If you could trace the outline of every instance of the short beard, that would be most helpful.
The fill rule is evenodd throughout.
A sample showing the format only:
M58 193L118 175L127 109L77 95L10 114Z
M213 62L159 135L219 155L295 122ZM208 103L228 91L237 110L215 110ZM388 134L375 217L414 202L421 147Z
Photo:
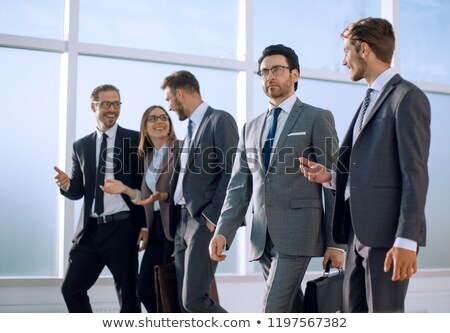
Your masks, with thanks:
M356 82L364 78L368 66L366 61L360 56L357 56L359 57L355 60L359 63L359 68L357 72L354 72L352 77L351 78L352 80Z

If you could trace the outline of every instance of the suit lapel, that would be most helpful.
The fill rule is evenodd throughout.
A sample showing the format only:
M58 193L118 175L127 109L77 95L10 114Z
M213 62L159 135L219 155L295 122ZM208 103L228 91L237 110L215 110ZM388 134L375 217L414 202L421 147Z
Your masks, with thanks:
M116 136L113 149L113 161L118 160L122 160L124 159L120 158L122 152L123 156L127 156L125 155L129 153L124 151L124 142L122 129L119 125L117 128ZM120 170L123 166L119 163L113 163L114 170L114 174L116 179L120 179L122 174Z
M187 165L189 165L193 162L196 151L200 145L200 140L203 136L210 116L212 112L212 108L208 107L199 125L198 124L198 128L195 132L195 136L189 150Z
M91 196L93 199L95 190L96 182L96 175L97 171L96 158L97 160L96 152L97 136L97 132L95 131L91 136L89 143L86 148L86 158L84 162L86 163L85 172L90 173L92 174L86 174L86 179L94 179L93 185L91 189L88 190L91 191Z
M258 153L258 159L259 161L263 161L262 151L264 143L266 139L267 138L263 138L264 133L264 129L266 121L268 115L268 111L265 111L267 112L263 114L257 119L255 129L256 129L255 136L257 139L256 145ZM263 163L260 164L263 165Z
M394 88L394 87L401 79L400 75L396 74L391 79L386 85L382 91L380 95L376 101L371 111L367 116L367 120L364 125L363 129L378 110L384 101Z
M297 98L291 111L290 111L287 119L280 135L277 142L276 147L275 153L270 161L269 168L276 162L278 158L279 153L284 145L288 135L291 131L293 127L296 123L302 111L304 106L302 102Z
M157 184L162 174L166 174L164 173L168 172L168 167L174 155L170 154L170 149L173 149L169 146L167 146L163 148L162 147L164 155L162 157L161 164L159 170L157 171L156 178L156 184Z
M401 79L400 75L396 74L388 82L385 86L382 91L369 114L365 117L367 117L366 121L365 121L360 133L356 139L355 142L356 143L364 130L379 109L382 104L392 91L397 83L401 80ZM353 130L354 122L353 121L353 125L351 128L353 132ZM356 115L358 116L360 107ZM354 120L356 121L356 117Z

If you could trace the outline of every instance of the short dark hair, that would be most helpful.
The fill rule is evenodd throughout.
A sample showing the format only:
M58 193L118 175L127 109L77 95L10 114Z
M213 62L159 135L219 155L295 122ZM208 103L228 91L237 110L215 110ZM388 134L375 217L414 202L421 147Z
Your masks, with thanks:
M198 93L200 96L200 88L199 83L195 76L190 72L185 70L181 70L173 73L166 77L161 85L161 89L166 89L167 87L173 92L176 90L181 88L189 91Z
M341 39L348 39L355 48L358 53L362 42L367 43L376 55L378 59L386 63L391 63L395 47L395 37L392 25L387 19L367 17L369 18L364 18L348 25L341 34Z
M286 58L290 71L296 68L300 74L300 69L298 57L294 50L291 48L281 44L277 44L275 45L271 45L266 47L263 51L261 56L258 60L258 69L260 69L261 64L265 57L275 55L282 55ZM298 81L294 84L294 89L297 91Z
M114 86L115 85L108 84L104 84L97 87L92 91L91 96L91 100L93 101L97 101L99 97L99 93L105 91L116 91L119 96L119 100L120 98L120 94L119 89Z

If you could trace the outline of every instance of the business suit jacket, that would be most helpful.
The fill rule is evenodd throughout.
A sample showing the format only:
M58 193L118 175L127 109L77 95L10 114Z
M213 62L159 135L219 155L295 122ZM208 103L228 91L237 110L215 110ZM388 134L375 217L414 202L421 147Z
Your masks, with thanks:
M82 210L73 241L78 243L82 237L90 217L95 193L96 181L96 132L77 140L73 145L72 166L72 174L68 191L60 190L61 194L72 200L84 199ZM115 179L119 180L133 188L140 188L142 178L138 169L138 163L137 150L139 138L138 132L122 128L118 126L115 140L113 157L114 161L114 173ZM131 215L131 219L135 225L137 231L141 228L146 226L143 208L133 204L127 195L122 194L122 197L130 209Z
M264 251L267 229L275 246L280 253L298 256L323 256L325 246L340 247L331 240L331 223L333 196L330 190L324 190L320 184L310 182L299 173L299 157L304 156L322 163L328 167L332 166L337 145L337 137L334 125L334 119L331 112L303 103L297 98L278 140L276 147L276 154L272 157L267 173L264 169L262 154L263 139L262 134L266 119L266 113L260 115L244 126L241 135L232 175L216 233L225 236L229 247L236 231L244 220L251 199L253 196L253 217L251 235L251 260L258 260ZM322 197L323 193L325 197L325 206Z
M336 242L347 243L351 224L358 240L364 245L370 247L392 247L397 236L416 241L420 247L425 245L426 229L424 209L428 182L427 162L429 153L430 137L430 105L424 93L414 85L396 74L386 85L374 105L363 128L352 147L354 125L359 111L355 116L340 148L338 169L336 175L336 202L333 223L333 235ZM351 179L350 215L345 213L344 192L349 174Z
M167 148L167 152L163 158L161 165L156 177L156 184L155 186L156 190L162 193L165 192L170 193L170 181L173 175L175 160L177 159L179 150L179 140L175 140L171 142ZM173 241L173 238L170 233L169 204L169 202L159 201L161 218L163 223L164 235L168 240ZM144 207L147 220L147 227L149 231L152 229L154 218L154 204L146 205ZM148 187L145 181L145 176L142 181L141 190L143 199L147 198L153 193ZM144 169L146 173L153 158L152 149L150 148L144 159Z
M238 132L236 123L233 117L227 112L214 109L209 106L206 111L201 122L198 127L189 152L185 175L183 181L183 193L188 211L195 220L202 224L206 224L205 215L213 224L217 223L223 203L233 164L233 160L238 140ZM171 199L171 234L174 238L179 218L179 210ZM171 194L175 193L177 183L180 170L180 163L178 158L174 175L171 182Z

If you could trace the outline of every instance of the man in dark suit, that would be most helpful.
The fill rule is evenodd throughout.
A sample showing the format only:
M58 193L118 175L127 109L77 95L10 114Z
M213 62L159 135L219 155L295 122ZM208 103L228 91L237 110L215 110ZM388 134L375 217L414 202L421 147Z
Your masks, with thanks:
M62 292L69 312L93 312L87 292L94 284L105 266L112 272L121 312L141 312L140 303L137 297L136 288L138 265L138 243L146 244L147 237L145 215L142 207L132 203L128 196L104 193L100 188L106 178L118 179L134 188L140 188L141 176L138 169L138 157L137 150L140 133L119 127L116 122L120 114L121 106L119 90L114 85L101 85L93 90L91 97L91 108L96 117L97 127L95 132L80 139L73 144L72 173L70 177L55 166L57 174L55 178L61 194L72 200L84 199L81 215L73 240L74 244L69 254L69 263L62 287Z
M395 39L392 26L387 20L375 18L365 18L349 25L342 33L345 54L343 65L348 67L352 81L365 79L369 87L364 100L354 117L341 146L336 170L330 171L321 165L301 158L303 174L310 180L335 189L335 208L333 220L333 235L336 241L348 243L344 286L344 312L404 312L404 305L409 279L417 270L417 247L425 245L425 205L428 183L427 163L430 143L430 105L428 99L420 89L397 74L390 66L395 44Z
M183 146L176 164L174 176L171 182L171 232L174 237L175 255L175 262L181 306L188 312L227 312L223 308L209 297L209 291L217 265L209 256L208 245L212 237L222 206L231 172L233 159L238 140L238 134L236 122L230 114L224 111L214 109L203 101L200 92L199 83L193 74L187 71L178 71L165 78L161 86L165 93L165 97L169 104L169 109L176 112L181 120L189 119L188 134L183 142Z
M332 112L302 103L295 94L300 76L300 68L298 58L294 50L283 45L272 45L265 48L259 60L259 73L263 90L269 98L267 111L245 124L241 134L235 164L216 232L210 246L211 257L215 260L224 260L223 250L229 247L237 230L241 226L252 198L253 200L253 213L250 249L250 260L259 260L266 283L262 311L282 313L303 311L303 295L301 284L311 258L324 256L324 267L330 258L334 267L343 267L343 248L333 242L331 234L331 221L333 198L332 192L309 182L299 175L298 155L313 156L316 160L331 166L333 161L333 154L338 145ZM266 144L272 140L272 153ZM268 139L271 128L275 129L273 135Z

